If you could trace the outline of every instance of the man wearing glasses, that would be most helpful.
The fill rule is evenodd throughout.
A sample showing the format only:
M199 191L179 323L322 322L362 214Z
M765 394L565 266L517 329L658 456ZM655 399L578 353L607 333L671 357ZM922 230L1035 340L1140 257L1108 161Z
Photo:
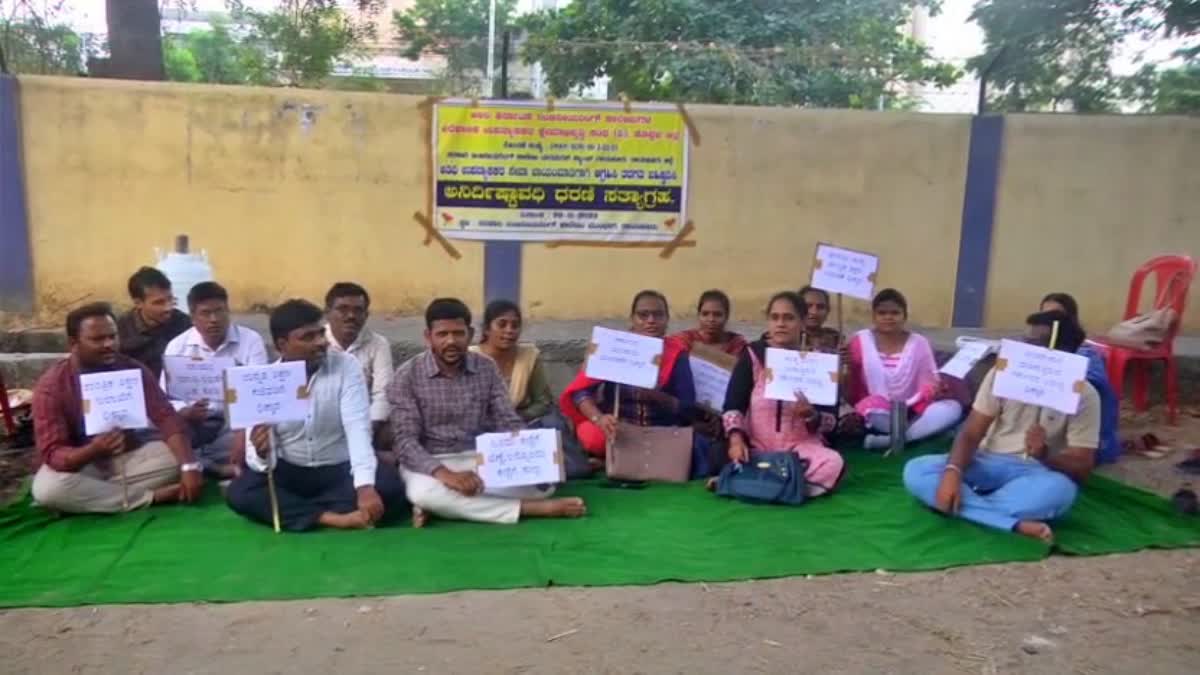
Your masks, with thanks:
M264 340L256 331L244 326L232 324L227 290L215 282L202 282L191 288L187 299L192 326L169 342L161 360L184 359L223 359L227 366L266 365L268 361ZM220 479L231 479L237 470L230 460L234 433L226 428L222 400L201 400L197 401L172 401L188 424L192 443L205 472ZM160 381L165 391L170 391L168 380L170 373L169 367Z
M379 461L395 467L397 459L391 449L391 435L388 429L390 406L387 399L387 389L394 376L393 359L390 342L381 335L365 327L369 314L370 296L364 287L352 282L338 282L331 287L325 297L326 333L330 350L344 352L354 357L362 367L370 395L370 415L373 443Z

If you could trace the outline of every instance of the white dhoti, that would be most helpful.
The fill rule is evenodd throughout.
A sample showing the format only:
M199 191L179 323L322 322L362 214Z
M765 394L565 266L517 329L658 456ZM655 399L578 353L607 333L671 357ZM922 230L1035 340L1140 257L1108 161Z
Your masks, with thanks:
M407 497L411 504L439 517L477 522L512 524L519 522L521 500L545 499L553 495L556 486L550 485L543 489L536 486L490 489L478 496L466 496L447 487L433 476L414 472L401 468L401 475L405 484ZM435 456L447 469L458 472L475 471L477 454L473 452Z

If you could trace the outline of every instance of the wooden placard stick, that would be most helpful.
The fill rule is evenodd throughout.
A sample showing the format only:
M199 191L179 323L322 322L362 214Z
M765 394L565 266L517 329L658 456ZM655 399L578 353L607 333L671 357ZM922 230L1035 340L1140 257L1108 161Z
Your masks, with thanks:
M614 421L619 421L620 395L620 383L614 383L614 396L613 413ZM607 445L606 452L611 453L613 446L615 443L615 430L614 433L614 437L607 440Z
M273 444L269 435L267 440L269 445L267 458L268 462L267 470L268 494L271 508L273 529L275 533L281 533L281 523L279 505L274 476L274 472L278 458L273 456L274 452Z
M1060 326L1060 321L1054 321L1052 325L1049 347L1052 350L1056 348ZM1039 406L1037 416L1037 425L1041 427L1044 411L1044 407ZM1022 453L1024 459L1029 459L1028 452Z
M837 327L837 333L836 350L839 356L838 374L839 378L839 389L842 385L848 372L849 365L846 358L842 358L843 348L848 344L848 340L845 334L844 328L843 305L843 294L838 293L836 299Z
M837 292L836 297L836 306L838 339L838 347L840 347L844 338L843 298L843 294Z
M269 498L272 512L273 529L275 533L281 533L281 528L280 515L279 506L274 477L274 466L270 466L267 473Z
M118 460L120 470L122 490L123 500L123 510L128 512L129 508L128 475L127 470L127 457L123 450Z

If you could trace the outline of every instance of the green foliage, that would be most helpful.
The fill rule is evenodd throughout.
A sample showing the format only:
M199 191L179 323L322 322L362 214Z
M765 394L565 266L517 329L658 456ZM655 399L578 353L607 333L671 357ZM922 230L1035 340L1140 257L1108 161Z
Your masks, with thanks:
M255 77L263 81L299 86L317 86L329 75L340 60L360 54L375 35L375 24L371 18L382 10L383 0L355 0L358 17L346 13L338 0L280 0L278 7L267 12L247 7L242 0L225 0L236 21L248 23L251 32L244 41L263 55L260 71Z
M84 70L85 45L83 39L66 25L48 25L36 20L24 22L0 21L0 48L4 53L9 72L21 74L51 74L76 75Z
M1129 99L1143 101L1143 112L1151 112L1163 114L1200 114L1200 60L1194 60L1181 67L1161 69L1150 66L1146 66L1129 80L1125 93Z
M1149 109L1156 109L1155 87L1161 82L1152 65L1131 78L1120 77L1112 71L1113 58L1122 42L1135 36L1149 41L1167 35L1179 38L1195 37L1200 30L1200 0L1126 0L1118 3L1099 0L981 0L976 3L973 17L985 33L985 52L969 62L968 67L980 73L996 62L990 74L989 108L996 111L1012 111L1068 109L1078 112L1104 112L1116 110L1119 104L1132 98L1150 104ZM1186 46L1180 55L1196 54L1197 46ZM1164 81L1174 87L1177 75Z
M551 89L559 97L608 75L614 89L639 100L658 100L854 108L876 107L882 99L891 105L903 105L903 97L895 95L899 84L928 82L944 88L961 75L954 67L934 60L927 49L904 35L903 29L916 5L936 8L937 3L924 0L593 0L573 3L564 9L532 15L521 20L529 35L521 54L526 61L542 63Z
M168 80L180 82L199 82L203 79L195 55L186 45L186 40L182 40L168 36L164 38L163 47L165 72Z
M1159 74L1153 104L1154 112L1177 114L1200 114L1200 63L1194 63L1188 66L1164 71Z
M968 61L968 67L982 73L1002 49L1007 48L990 73L993 95L989 101L990 109L1008 111L1071 109L1080 112L1104 112L1116 109L1120 91L1120 82L1110 69L1114 51L1129 30L1118 14L1098 11L1096 0L984 0L977 3L973 17L985 33L985 53Z
M450 89L457 93L478 92L480 79L476 74L483 74L486 69L489 26L489 0L418 0L404 12L394 11L392 20L402 47L401 54L415 61L424 53L432 53L444 56L447 62L446 78ZM496 18L497 52L501 35L512 27L517 0L496 0Z
M0 49L7 72L19 74L45 74L76 75L84 71L86 57L93 47L61 20L63 13L63 0L35 3L28 0L0 0Z
M267 54L258 46L236 39L225 22L214 22L211 30L194 31L182 36L167 36L164 40L164 58L168 79L176 81L233 84L270 84Z

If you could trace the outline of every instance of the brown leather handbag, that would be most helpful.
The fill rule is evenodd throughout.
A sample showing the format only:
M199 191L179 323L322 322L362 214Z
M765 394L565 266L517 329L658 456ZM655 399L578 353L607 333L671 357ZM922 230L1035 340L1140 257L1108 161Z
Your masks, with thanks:
M694 432L691 427L644 427L618 421L615 441L606 453L606 473L609 479L631 481L656 481L682 483L689 481L691 470L693 436Z

